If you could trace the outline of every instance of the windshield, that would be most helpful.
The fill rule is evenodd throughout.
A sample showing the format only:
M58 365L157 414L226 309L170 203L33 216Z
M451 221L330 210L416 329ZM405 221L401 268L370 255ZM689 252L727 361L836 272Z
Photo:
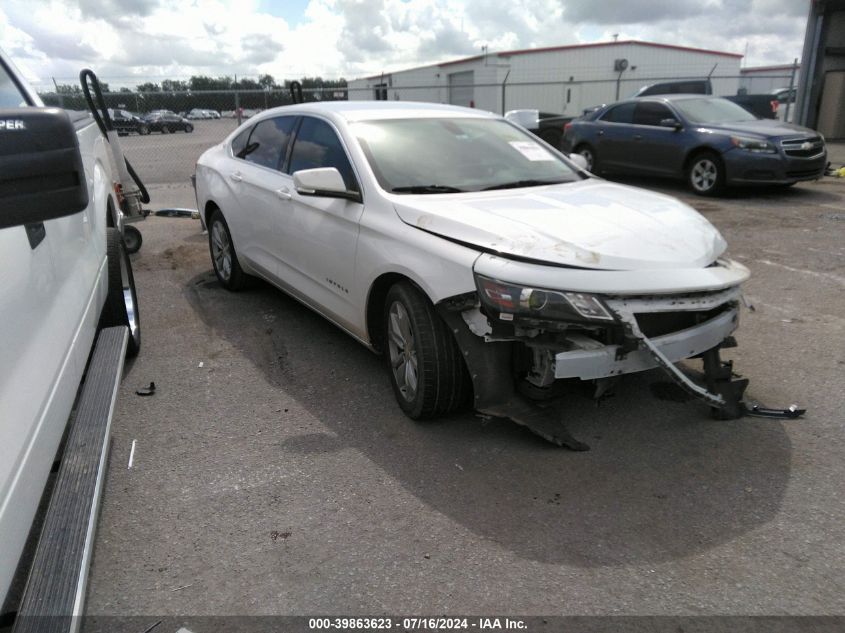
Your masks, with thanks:
M2 64L0 64L0 108L11 108L24 107L28 105L25 98Z
M674 101L673 105L692 123L720 123L750 121L757 120L757 117L737 104L722 98L703 98L699 99L686 99Z
M469 118L431 118L366 121L351 124L350 129L357 138L381 186L387 191L399 193L448 193L568 182L580 178L563 160L545 148L531 135L501 120Z

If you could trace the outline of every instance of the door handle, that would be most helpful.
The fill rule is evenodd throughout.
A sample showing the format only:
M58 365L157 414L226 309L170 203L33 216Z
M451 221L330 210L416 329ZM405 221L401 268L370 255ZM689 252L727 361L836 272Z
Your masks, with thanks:
M241 182L243 179L240 173L239 172L235 172L230 174L230 179L235 182Z
M633 139L636 141L642 140L642 135L638 134L637 134L633 136Z
M287 187L283 187L275 191L276 195L282 200L286 201L290 201L292 199L292 195Z

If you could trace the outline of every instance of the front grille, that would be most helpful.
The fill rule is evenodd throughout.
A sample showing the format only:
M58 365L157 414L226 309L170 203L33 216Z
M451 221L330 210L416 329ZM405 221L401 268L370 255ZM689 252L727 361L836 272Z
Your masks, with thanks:
M803 170L791 170L786 172L787 178L817 178L823 176L823 170L816 168L817 169Z
M803 158L813 158L821 155L824 151L825 145L821 137L817 136L794 139L780 141L786 155L790 157Z
M724 304L713 309L705 311L684 311L670 312L638 313L634 315L638 325L643 334L649 338L661 336L689 328L709 320L729 308L729 304Z

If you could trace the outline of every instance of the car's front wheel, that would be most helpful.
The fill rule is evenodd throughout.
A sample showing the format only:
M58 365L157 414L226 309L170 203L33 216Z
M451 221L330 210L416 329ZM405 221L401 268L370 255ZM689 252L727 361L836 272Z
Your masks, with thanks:
M145 125L140 125L138 128L138 134L141 135L148 135L150 132L149 127Z
M232 292L242 289L245 285L247 277L240 266L228 226L222 213L219 209L215 209L211 216L208 226L209 246L214 271L221 285Z
M193 132L194 128L193 125L189 124L186 124L184 130L186 133L190 133Z
M169 125L165 124L163 124L160 129L163 134L168 134L170 133L170 129Z
M399 282L391 287L387 294L383 312L384 352L395 396L401 409L412 419L421 420L445 415L467 404L471 393L470 379L459 348L451 332L426 296L409 282Z
M713 196L721 192L724 187L725 175L724 168L720 158L714 152L702 152L693 157L689 162L687 169L687 181L691 189L697 194L704 196Z

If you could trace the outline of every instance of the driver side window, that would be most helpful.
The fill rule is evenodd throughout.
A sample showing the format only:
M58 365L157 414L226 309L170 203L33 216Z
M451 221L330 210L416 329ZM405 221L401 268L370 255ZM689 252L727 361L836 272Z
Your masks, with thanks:
M295 140L287 172L291 174L300 170L327 167L334 167L339 171L348 190L356 192L360 191L347 155L336 133L328 123L312 117L304 117Z

